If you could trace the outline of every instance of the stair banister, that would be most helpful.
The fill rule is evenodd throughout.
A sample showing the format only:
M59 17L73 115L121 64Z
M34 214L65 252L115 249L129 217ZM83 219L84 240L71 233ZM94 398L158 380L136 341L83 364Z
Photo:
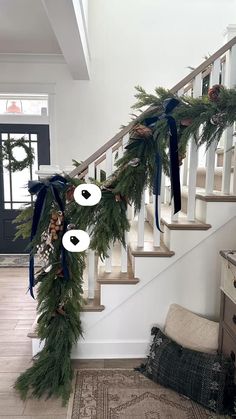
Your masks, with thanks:
M100 148L96 151L87 159L80 165L73 170L70 174L71 177L74 177L85 171L90 163L100 158L108 149L112 147L125 136L140 119L154 109L150 108L145 111L138 117L130 123ZM198 66L198 67L185 77L178 83L170 89L170 93L176 93L183 88L195 78L199 74L212 64L213 64L216 59L220 57L226 52L232 48L236 43L236 37L234 37L206 60Z
M113 168L114 154L118 151L119 159L123 154L124 148L128 141L130 131L135 124L147 114L158 108L150 107L137 118L124 128L80 165L71 172L69 176L90 177L94 177L96 168L97 179L100 180L100 171L103 163L108 176L112 173ZM218 84L221 67L222 55L229 50L232 56L232 49L236 43L236 36L216 52L171 89L171 93L177 93L180 97L188 90L193 88L193 93L194 97L199 97L202 93L202 77L207 72L211 72L210 85ZM188 185L188 220L195 221L195 215L196 182L198 159L198 151L193 138L188 147L189 151L181 169L181 177L183 185ZM89 298L94 298L95 294L95 283L98 266L94 252L88 251L88 294ZM206 193L213 193L215 158L215 143L207 152L206 177ZM141 209L138 215L137 232L137 246L143 248L145 239L144 235L145 217L145 192L143 196ZM128 258L127 249L122 247L121 250L121 272L127 272L128 268ZM160 246L160 232L158 231L154 221L153 232L153 246ZM105 262L105 272L112 272L112 247L109 252L109 257ZM133 218L133 209L128 205L128 210L129 218ZM161 199L163 199L163 193L162 198L158 201L158 213L160 214L161 208ZM172 221L177 221L179 216L172 216ZM154 206L154 214L155 212L155 199L150 199ZM128 243L128 236L126 240Z

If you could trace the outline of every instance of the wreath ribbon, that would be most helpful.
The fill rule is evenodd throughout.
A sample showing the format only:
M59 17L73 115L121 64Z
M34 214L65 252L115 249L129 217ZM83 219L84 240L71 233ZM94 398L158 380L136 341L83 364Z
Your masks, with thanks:
M67 185L66 179L59 175L55 175L49 179L42 181L28 181L28 189L31 195L37 195L35 203L32 224L30 240L32 242L37 232L38 226L44 209L45 201L46 196L49 190L50 190L62 213L64 213L64 206L63 202L60 197L59 190L64 189ZM31 296L34 298L33 288L35 284L34 275L34 259L32 250L30 254L29 267L29 288ZM69 278L69 274L66 262L66 254L65 249L62 245L61 247L62 267L64 276L67 280ZM66 229L66 224L64 220L63 229L63 234Z
M173 197L174 203L174 214L180 211L181 207L181 194L180 181L179 164L178 141L177 129L176 122L174 118L171 113L175 108L180 103L178 99L174 98L167 98L163 103L164 113L158 116L147 118L144 121L148 127L154 127L157 121L164 119L166 118L170 133L169 145L170 155L170 168L171 190L171 197ZM158 197L161 193L161 187L162 165L161 157L159 152L156 153L155 164L156 164L154 180L153 193L156 197L155 213L156 225L159 231L161 231L159 222L158 205Z

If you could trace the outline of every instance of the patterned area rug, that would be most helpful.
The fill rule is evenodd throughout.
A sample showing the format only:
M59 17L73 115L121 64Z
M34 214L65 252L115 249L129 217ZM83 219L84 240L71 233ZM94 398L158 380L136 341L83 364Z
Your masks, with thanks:
M11 255L6 254L2 254L1 256L0 254L0 267L28 267L29 265L29 255L25 254L9 254ZM39 262L38 261L36 257L35 263L35 267L40 266Z
M80 370L76 372L76 384L71 419L175 419L203 419L230 418L227 416L220 416L214 414L195 403L173 391L156 384L139 373L132 370L114 369L101 369L99 370Z

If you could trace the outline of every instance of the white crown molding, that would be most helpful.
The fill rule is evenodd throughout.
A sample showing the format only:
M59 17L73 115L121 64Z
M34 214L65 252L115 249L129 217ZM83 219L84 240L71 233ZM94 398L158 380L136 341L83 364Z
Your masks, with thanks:
M20 54L4 53L0 53L0 63L37 63L58 64L64 64L66 63L64 58L62 54Z

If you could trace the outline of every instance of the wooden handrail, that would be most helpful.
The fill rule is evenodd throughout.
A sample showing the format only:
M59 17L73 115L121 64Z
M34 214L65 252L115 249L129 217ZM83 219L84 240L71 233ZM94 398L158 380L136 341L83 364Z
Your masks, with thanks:
M84 172L89 165L90 164L95 161L110 148L112 147L127 134L138 121L146 114L152 110L153 108L150 107L139 116L131 122L113 137L101 147L82 163L77 167L70 173L70 177L75 177L80 173ZM178 83L170 89L170 93L176 93L185 86L189 83L201 72L202 72L218 58L222 56L225 52L232 48L236 43L236 37L234 37L202 63L188 75L185 77Z

